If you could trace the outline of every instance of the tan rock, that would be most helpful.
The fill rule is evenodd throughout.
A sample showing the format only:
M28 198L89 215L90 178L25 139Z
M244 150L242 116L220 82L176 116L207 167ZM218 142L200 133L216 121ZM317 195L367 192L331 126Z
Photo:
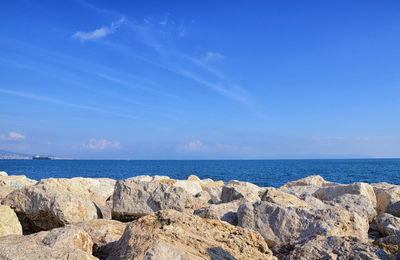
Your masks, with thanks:
M114 188L116 181L112 179L106 178L88 178L77 177L73 178L55 178L43 179L38 183L57 189L61 191L66 192L90 199L94 202L99 206L103 206L106 204L106 200L111 197L114 191Z
M202 182L196 175L190 175L187 180L189 181L193 181Z
M268 187L263 195L262 194L261 200L277 204L286 206L301 207L311 207L306 202L293 195L283 192L272 187Z
M387 236L399 234L400 236L400 218L395 217L387 213L383 213L376 218L376 225L379 231L383 236Z
M334 236L357 236L363 241L367 241L369 225L367 220L356 214L353 214L339 207L327 206L323 209L301 208L297 208L263 201L256 203L246 203L241 205L238 210L238 225L245 228L249 228L258 231L266 240L270 247L290 243L308 238L315 235Z
M0 237L8 235L16 234L17 235L22 235L22 227L15 212L8 206L0 205Z
M0 175L1 177L8 176L7 172L4 171L0 171Z
M182 211L186 208L192 208L195 203L193 196L180 187L175 187L170 184L160 183L158 181L154 182L143 182L130 179L123 180L119 180L116 184L113 196L113 205L112 214L113 218L122 221L130 221L163 209L173 209ZM171 181L169 180L161 180L164 181Z
M359 183L347 184L340 184L332 186L327 187L323 187L317 190L314 194L315 197L322 200L331 200L345 194L351 194L358 195L366 197L374 208L376 207L376 199L374 190L372 186L366 183L358 182Z
M377 206L376 208L378 215L383 213L385 212L387 207L392 204L397 202L400 201L400 185L395 185L387 183L373 183L375 184L371 184L376 194Z
M279 190L282 190L287 189L291 187L300 186L309 186L324 187L328 186L335 185L334 183L326 181L320 176L318 175L312 175L301 179L290 182L287 183L279 188Z
M77 224L75 225L84 230L91 238L93 242L93 255L101 259L106 259L110 253L112 248L117 242L121 237L126 227L127 223L123 223L118 221L112 220L100 219L96 219Z
M267 245L260 235L253 231L236 227L226 223L215 220L210 220L190 215L173 210L164 210L139 219L129 224L120 240L113 250L108 259L220 259L276 259L272 254Z
M199 193L203 190L201 185L199 181L181 180L176 180L173 185L175 187L179 187L183 189L187 192L193 196Z
M234 180L229 182L222 188L221 201L224 203L239 199L243 199L243 198L251 202L256 202L261 200L259 194L262 189L256 185L253 184L248 182L241 182Z
M5 236L0 238L0 259L66 259L70 260L97 259L91 255L93 242L88 234L83 229L72 226L66 226L66 227L54 229L50 231L44 231L26 236L18 235L13 235Z
M201 208L194 211L194 214L199 216L203 218L221 220L233 225L237 225L238 223L237 215L237 211L241 203L243 203L242 201L238 200L234 200L234 201L227 203L217 204L209 205L211 206Z
M0 176L0 201L13 191L24 187L33 185L37 183L37 181L32 179L27 178L25 175L9 175L11 176L3 175L5 176Z
M317 260L321 259L344 260L351 259L355 260L376 259L385 259L389 260L388 255L383 251L369 244L365 243L354 237L340 237L332 236L326 237L320 235L309 240L306 240L291 246L292 249L281 250L286 252L278 254L278 258L284 260L290 260L294 259L299 260Z
M2 204L10 206L17 214L23 228L24 233L26 234L59 227L68 224L76 223L87 220L96 219L98 216L97 210L93 202L86 198L82 197L43 185L36 185L32 186L28 186L14 191L8 195L3 199Z

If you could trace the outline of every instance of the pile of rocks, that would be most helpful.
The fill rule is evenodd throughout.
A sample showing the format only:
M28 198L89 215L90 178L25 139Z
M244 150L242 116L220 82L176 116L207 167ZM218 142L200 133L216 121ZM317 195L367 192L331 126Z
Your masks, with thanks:
M117 181L105 178L42 179L38 182L23 176L9 176L1 171L0 178L0 259L201 259L395 259L398 251L398 237L400 229L400 186L386 183L369 184L365 183L341 184L325 181L321 176L311 176L288 183L278 189L270 187L259 187L251 183L233 180L226 183L209 179L202 180L192 175L186 180L173 180L166 176L139 176Z

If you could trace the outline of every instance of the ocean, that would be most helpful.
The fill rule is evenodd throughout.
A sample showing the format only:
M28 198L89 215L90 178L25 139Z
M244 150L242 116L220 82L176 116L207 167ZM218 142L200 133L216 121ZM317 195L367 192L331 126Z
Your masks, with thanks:
M45 178L98 177L106 177L119 180L139 175L166 175L175 179L185 179L192 174L197 175L200 179L207 178L226 181L233 180L248 181L260 186L269 186L278 187L290 181L302 178L311 175L321 175L325 180L342 183L363 182L387 182L400 185L400 159L315 159L310 160L0 160L0 171L5 171L10 175L23 174L30 178L38 180Z

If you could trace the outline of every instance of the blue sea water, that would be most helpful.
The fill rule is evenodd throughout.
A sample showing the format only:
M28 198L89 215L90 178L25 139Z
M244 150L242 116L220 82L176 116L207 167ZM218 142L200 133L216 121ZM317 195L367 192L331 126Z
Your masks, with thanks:
M343 183L349 183L361 181L370 183L377 182L387 182L400 185L400 159L334 159L328 160L321 159L317 160L0 160L0 171L5 171L10 175L22 174L37 180L53 177L57 178L86 177L106 177L116 179L123 179L139 175L166 175L175 179L186 179L189 175L194 174L201 178L210 178L214 180L228 181L233 179L251 182L260 186L268 186L279 187L287 182L311 175L321 175L325 180Z

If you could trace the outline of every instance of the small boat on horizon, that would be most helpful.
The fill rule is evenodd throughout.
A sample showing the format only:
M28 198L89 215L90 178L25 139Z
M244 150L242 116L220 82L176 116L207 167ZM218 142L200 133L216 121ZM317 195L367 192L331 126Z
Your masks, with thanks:
M47 156L42 156L36 155L31 158L34 160L51 160L51 157Z

